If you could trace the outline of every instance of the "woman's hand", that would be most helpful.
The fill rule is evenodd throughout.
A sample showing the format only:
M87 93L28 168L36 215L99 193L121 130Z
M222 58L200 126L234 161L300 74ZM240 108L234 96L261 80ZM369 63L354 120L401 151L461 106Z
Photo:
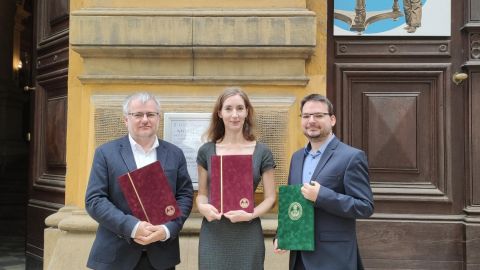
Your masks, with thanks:
M245 210L236 210L234 211L230 211L224 214L232 223L241 222L251 221L254 217L253 213L249 213L244 211Z
M202 204L197 204L198 209L201 214L210 222L214 220L219 220L221 219L221 215L217 209L212 205L207 203L200 203Z

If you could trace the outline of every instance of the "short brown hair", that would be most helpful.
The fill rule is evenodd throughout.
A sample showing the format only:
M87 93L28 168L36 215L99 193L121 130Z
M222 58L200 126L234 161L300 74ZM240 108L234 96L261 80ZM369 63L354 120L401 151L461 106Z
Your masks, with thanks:
M311 94L304 97L301 102L300 112L301 112L302 114L304 105L309 101L314 101L321 102L327 105L328 109L328 113L331 115L334 115L334 109L332 104L328 98L322 95L318 94Z

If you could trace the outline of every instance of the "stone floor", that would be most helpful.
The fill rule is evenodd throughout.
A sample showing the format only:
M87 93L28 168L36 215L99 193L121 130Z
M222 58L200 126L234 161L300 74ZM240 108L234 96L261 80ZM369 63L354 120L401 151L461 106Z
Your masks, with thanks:
M25 247L24 238L20 236L6 236L0 235L0 270L25 270Z

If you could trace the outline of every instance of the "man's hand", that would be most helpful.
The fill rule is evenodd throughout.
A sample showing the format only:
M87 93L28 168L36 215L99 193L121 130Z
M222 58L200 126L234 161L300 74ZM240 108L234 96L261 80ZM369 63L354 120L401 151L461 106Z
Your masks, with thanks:
M139 225L135 234L135 239L140 237L144 237L148 236L153 232L146 228L153 225L145 221L141 221Z
M287 252L287 250L278 249L278 239L275 238L273 243L274 247L274 253L277 254L283 254Z
M304 183L302 189L301 187L301 192L305 199L315 202L317 198L320 188L321 187L319 183L315 181L312 181L311 184L307 183Z
M243 210L237 210L233 211L230 211L224 214L225 217L229 219L232 223L241 222L251 221L254 218L253 213L249 213Z
M162 225L158 225L154 226L150 225L146 227L146 231L147 230L151 232L148 236L140 236L135 238L134 241L142 245L147 245L154 242L159 241L165 240L166 238L166 233L164 228Z
M221 215L218 211L213 205L206 203L201 203L203 204L198 204L198 209L201 214L210 222L214 220L219 220L221 219Z

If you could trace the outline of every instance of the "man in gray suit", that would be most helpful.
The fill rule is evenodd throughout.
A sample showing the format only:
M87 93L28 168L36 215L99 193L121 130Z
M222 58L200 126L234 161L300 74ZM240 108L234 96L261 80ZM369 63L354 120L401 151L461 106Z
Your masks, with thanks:
M314 203L315 251L290 251L290 270L346 270L363 269L358 249L356 234L356 218L366 218L372 215L374 210L373 197L369 182L368 164L364 152L347 145L338 140L332 132L332 128L336 123L336 119L331 102L325 97L317 94L312 94L305 97L301 102L301 124L303 132L309 142L306 146L293 154L290 165L288 184L303 184L301 191L303 196ZM274 243L275 253L282 253L286 251L277 249L276 239Z
M147 93L138 93L128 97L123 104L123 111L125 124L128 130L128 135L104 144L96 149L86 194L86 209L90 216L97 221L99 225L87 264L90 269L113 269L117 270L146 269L173 269L180 262L179 245L179 233L192 208L193 194L192 182L188 173L185 156L178 147L157 138L157 132L159 125L159 118L160 106L155 97ZM152 224L134 217L118 184L118 177L128 172L152 163L156 160L160 161L178 205L182 212L182 216L164 224Z

